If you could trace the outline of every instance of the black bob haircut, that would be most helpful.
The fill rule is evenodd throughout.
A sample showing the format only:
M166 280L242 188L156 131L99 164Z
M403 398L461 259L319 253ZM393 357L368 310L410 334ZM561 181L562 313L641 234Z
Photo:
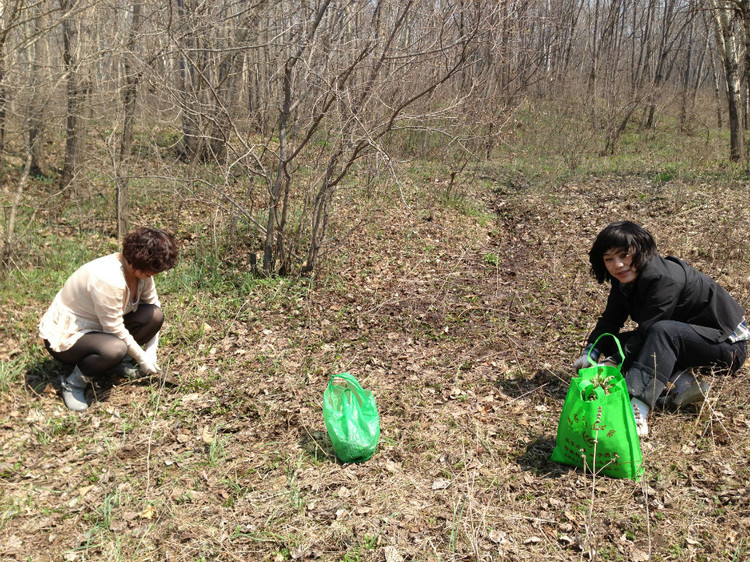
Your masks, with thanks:
M651 234L639 225L629 221L618 221L608 225L598 234L589 253L589 258L592 273L599 283L612 279L605 266L603 258L605 253L612 249L626 251L632 251L632 266L638 274L656 253L656 244Z

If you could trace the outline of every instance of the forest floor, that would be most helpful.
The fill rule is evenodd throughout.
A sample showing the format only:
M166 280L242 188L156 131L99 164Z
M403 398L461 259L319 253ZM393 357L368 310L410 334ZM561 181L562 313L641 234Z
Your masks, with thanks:
M573 374L571 365L605 303L607 291L588 274L587 251L598 230L613 220L632 219L653 231L662 254L678 255L715 278L750 311L750 219L747 184L722 181L654 181L647 176L607 177L537 186L490 178L447 197L444 183L428 177L413 193L404 191L328 254L312 278L258 280L239 302L200 286L186 296L170 286L170 271L157 280L167 317L159 359L167 377L136 382L105 378L92 391L92 408L81 414L66 411L59 395L59 376L68 370L37 352L12 384L4 386L0 407L0 560L234 561L239 560L451 561L456 560L750 560L750 413L748 368L731 377L707 376L711 391L704 406L683 412L656 412L650 417L651 435L642 441L645 472L640 482L598 476L550 461L563 401ZM333 458L322 415L322 395L332 373L352 372L377 397L382 433L377 453L367 462L343 465ZM0 346L2 362L20 361L37 336L28 329L48 304L32 299L1 307L0 320L9 336ZM247 255L228 256L234 269L244 269ZM185 312L197 302L206 315ZM340 204L340 222L345 224L348 205Z

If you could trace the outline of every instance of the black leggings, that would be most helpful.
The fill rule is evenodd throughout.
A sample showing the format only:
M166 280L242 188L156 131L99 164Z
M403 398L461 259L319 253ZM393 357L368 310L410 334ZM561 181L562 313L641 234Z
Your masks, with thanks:
M90 332L85 334L69 349L62 352L58 352L51 349L48 341L44 341L46 349L56 359L66 364L76 364L84 375L91 378L95 378L104 371L120 363L127 353L127 346L125 342L115 335L101 332ZM159 307L149 304L143 304L134 312L129 313L123 316L125 328L129 331L139 345L145 344L157 334L163 324L164 318L163 312Z

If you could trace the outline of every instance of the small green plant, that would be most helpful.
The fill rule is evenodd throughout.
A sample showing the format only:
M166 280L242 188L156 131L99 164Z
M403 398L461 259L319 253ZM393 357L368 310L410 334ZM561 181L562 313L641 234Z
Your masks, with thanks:
M750 553L750 549L746 540L742 539L732 555L731 562L739 562L746 559L745 557Z
M675 178L675 174L671 172L661 172L654 175L653 179L654 183L667 183Z
M19 361L9 360L11 361L4 361L0 362L0 392L6 393L10 392L13 387L16 386L21 378L21 374L23 370L23 364Z
M485 253L483 260L485 264L496 267L500 264L500 260L497 254L493 253L487 253L486 255Z
M209 445L208 457L209 457L209 466L217 466L220 461L226 456L225 439L219 436L218 433L215 433L211 442Z
M77 431L79 423L79 417L72 415L66 415L66 416L51 418L47 423L47 433L51 436L73 435Z

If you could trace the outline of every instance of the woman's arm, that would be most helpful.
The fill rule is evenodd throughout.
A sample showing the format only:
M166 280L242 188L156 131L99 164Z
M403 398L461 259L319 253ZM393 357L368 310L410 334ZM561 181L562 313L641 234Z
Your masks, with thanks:
M146 359L145 352L125 327L123 317L125 291L118 287L114 286L99 278L89 284L88 289L94 309L104 332L117 336L127 344L128 352L138 364Z
M633 302L632 318L638 325L636 332L628 341L624 347L625 355L632 361L638 354L642 346L649 328L658 321L672 319L676 307L679 300L683 285L668 275L660 275L656 276L646 276L638 280Z
M618 286L613 286L610 291L605 309L588 338L587 343L592 344L601 334L608 333L617 334L623 326L629 315L627 303Z

